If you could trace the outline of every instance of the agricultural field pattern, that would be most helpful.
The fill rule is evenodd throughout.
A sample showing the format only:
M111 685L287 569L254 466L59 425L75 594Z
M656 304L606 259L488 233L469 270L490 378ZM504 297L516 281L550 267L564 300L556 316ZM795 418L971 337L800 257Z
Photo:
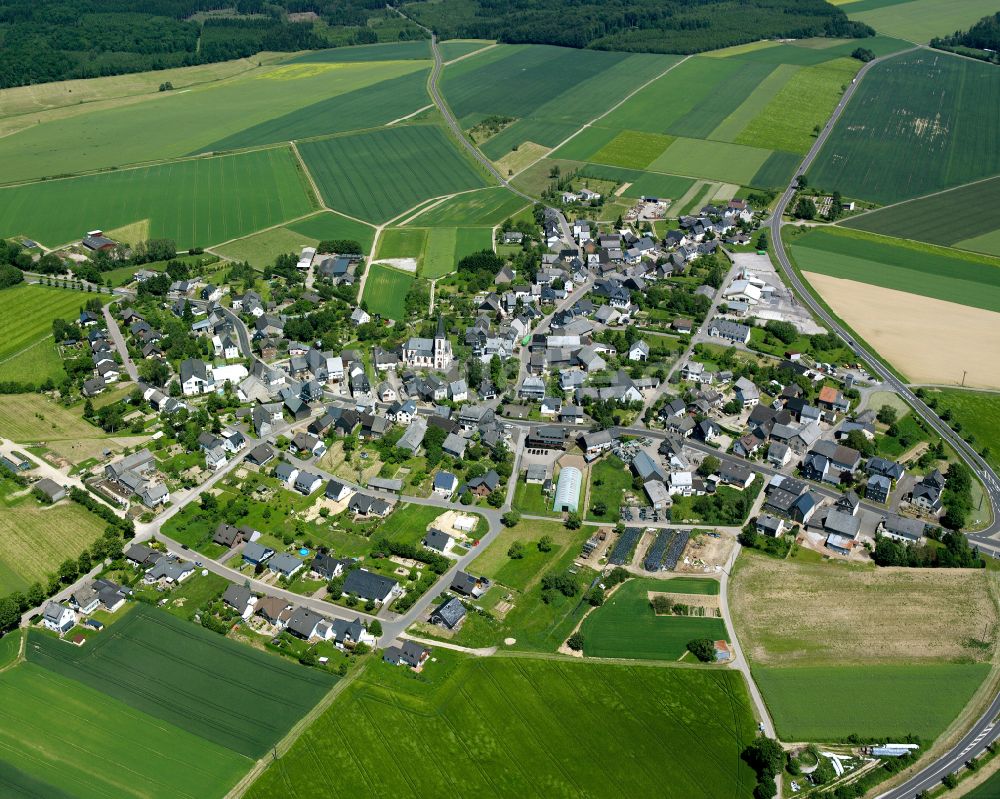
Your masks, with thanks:
M3 4L0 36L0 799L324 799L328 797L776 799L1000 799L1000 15L996 0L401 0L397 3L35 0Z

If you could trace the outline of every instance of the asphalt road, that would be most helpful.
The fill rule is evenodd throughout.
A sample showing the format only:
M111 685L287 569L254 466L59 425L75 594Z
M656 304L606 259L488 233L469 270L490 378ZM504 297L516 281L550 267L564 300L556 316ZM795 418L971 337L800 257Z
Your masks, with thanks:
M943 778L947 775L962 770L966 762L975 758L1000 736L1000 725L995 725L995 721L1000 714L1000 694L998 694L990 706L971 729L951 750L898 787L879 795L876 799L913 799L923 791L927 791L940 786Z
M785 279L815 316L846 342L856 356L870 364L873 371L893 390L904 398L927 423L953 448L981 479L992 507L993 525L981 532L968 537L975 543L989 542L994 548L1000 544L990 538L1000 532L1000 480L986 461L942 420L880 361L875 353L860 344L820 303L792 266L781 237L782 217L795 195L796 177L783 193L768 224L774 255ZM797 176L803 174L812 164L866 73L885 58L878 58L864 65L853 82L845 92L838 105L796 172Z

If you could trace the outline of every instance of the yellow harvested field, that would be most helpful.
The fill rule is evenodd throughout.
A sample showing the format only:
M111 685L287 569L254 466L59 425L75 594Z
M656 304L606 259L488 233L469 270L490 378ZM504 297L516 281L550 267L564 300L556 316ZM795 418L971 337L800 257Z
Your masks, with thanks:
M746 551L740 557L730 588L735 627L751 661L761 665L803 665L819 663L868 663L989 658L990 653L966 645L968 639L995 639L997 614L991 595L993 576L985 570L876 568L852 567L842 564L781 561Z
M833 311L913 383L959 385L965 372L965 386L1000 390L1000 314L967 306L817 273L805 272L804 276L816 289Z
M755 42L740 45L736 45L700 54L706 57L721 58L739 55L746 53L778 46L779 42L775 40L760 40Z
M47 397L34 394L0 395L0 436L21 443L67 439L95 438L103 435L101 430L82 419L82 412L65 408Z

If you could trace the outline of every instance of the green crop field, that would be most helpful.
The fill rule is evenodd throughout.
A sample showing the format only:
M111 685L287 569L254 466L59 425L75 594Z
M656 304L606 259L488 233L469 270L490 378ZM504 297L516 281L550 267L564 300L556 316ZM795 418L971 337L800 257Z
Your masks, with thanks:
M909 201L844 220L843 226L885 235L971 250L1000 256L1000 221L992 222L982 214L968 213L968 209L980 204L984 207L995 207L1000 201L1000 176L930 196Z
M1000 173L1000 148L994 111L1000 104L1000 74L991 65L930 50L903 54L876 66L863 80L809 173L811 184L884 205Z
M851 82L861 65L856 59L840 58L828 62L799 69L782 87L735 139L737 143L776 150L805 154L815 139L813 131L816 125L823 126L837 104L844 90Z
M75 320L88 295L79 292L35 285L20 284L0 291L0 305L5 310L0 317L0 380L41 383L46 377L57 381L65 374L52 337L52 323L54 319Z
M196 152L214 152L308 138L322 135L378 127L411 114L431 103L426 91L427 70L417 62L395 62L393 71L408 70L405 74L328 98L250 127L199 148Z
M337 213L326 211L295 222L289 223L285 228L320 241L338 239L345 239L357 241L361 244L362 250L366 254L370 251L374 235L374 229L368 224L351 219Z
M459 151L442 129L434 125L411 125L299 144L299 149L328 206L362 219L378 222L388 221L425 199L483 186L486 179Z
M962 436L974 436L975 449L980 450L985 447L989 449L987 459L995 469L1000 469L1000 393L959 390L960 389L928 389L929 397L937 401L935 408L939 414L945 411L950 411L956 421L962 424Z
M960 712L990 671L989 664L939 664L858 665L782 668L754 668L754 677L763 693L780 739L799 741L829 741L842 739L854 734L867 738L900 739L909 734L919 735L926 743L937 737Z
M590 159L599 163L635 169L645 169L675 141L673 137L659 134L630 131L621 131L612 139L591 155Z
M678 138L665 152L650 165L651 170L721 181L749 186L772 153L768 150L736 144L698 139Z
M866 23L880 33L917 43L925 43L934 37L947 35L956 30L966 29L984 16L996 13L995 3L990 0L912 0L908 2L868 2L862 0L844 7L844 11L853 19Z
M66 558L75 558L103 533L107 523L81 506L66 500L54 506L41 505L30 493L24 493L18 486L17 493L0 494L0 595L6 595L14 591L23 591L36 581L46 585L50 574L54 573ZM4 482L0 487L12 487L16 484Z
M370 311L395 320L402 319L405 315L405 297L414 279L414 275L376 263L369 267L369 273L366 279L364 298Z
M707 137L714 140L733 141L775 97L799 71L799 67L792 64L779 64L768 74L747 95L717 126ZM758 142L747 142L753 144Z
M424 227L470 225L498 225L514 215L527 205L526 201L502 187L493 187L463 194L446 200L422 213L413 220L412 224Z
M176 797L222 797L252 764L248 758L169 723L165 723L91 687L31 663L23 663L0 675L0 758L20 771L22 775L10 774L7 768L0 770L0 780L14 778L22 787L41 789L41 793L27 793L29 797L59 797L64 795L87 799L128 796L134 799L166 799ZM66 650L75 648L45 636L50 645ZM163 701L179 701L176 694Z
M225 80L210 82L173 92L158 93L154 88L143 96L107 103L95 103L93 109L74 111L72 117L62 112L29 128L0 139L0 181L12 182L173 158L203 152L380 125L406 115L429 103L424 85L429 61L398 60L379 63L289 63L268 65Z
M423 256L427 240L427 230L422 228L387 228L383 232L379 240L376 252L376 258L413 258L419 261Z
M814 230L793 239L792 251L799 267L804 271L816 272L993 311L1000 311L1000 260L979 255L841 229Z
M141 711L248 757L258 758L272 747L332 686L336 680L325 673L303 667L275 655L260 652L159 610L139 605L105 632L89 640L85 648L73 648L45 635L32 634L28 649L28 660L67 677L72 677Z
M291 59L287 63L295 64L330 63L345 63L431 59L430 46L428 40L416 40L347 47L338 47L325 50L311 51Z
M285 756L270 765L246 795L252 799L281 795L293 799L322 796L334 782L344 795L446 796L458 790L482 797L545 795L594 797L657 796L669 799L750 798L755 778L738 754L755 735L748 699L739 674L729 671L702 671L524 659L488 658L450 662L458 656L437 650L438 662L428 664L418 681L377 662L310 727Z
M86 231L97 228L108 230L149 219L149 237L173 239L180 249L219 243L307 214L313 208L306 182L289 148L277 148L236 155L190 160L64 180L57 180L0 189L0 235L25 234L51 247L82 238Z
M964 799L1000 799L1000 772L996 772L985 781L964 795Z
M464 40L458 39L445 41L438 44L445 62L465 56L494 44L493 40L475 39Z
M720 618L711 616L661 616L654 613L647 597L648 591L687 593L688 584L672 580L632 579L619 587L606 603L586 617L580 630L584 638L584 654L590 657L677 660L685 653L687 642L699 638L717 640L729 638L724 621Z

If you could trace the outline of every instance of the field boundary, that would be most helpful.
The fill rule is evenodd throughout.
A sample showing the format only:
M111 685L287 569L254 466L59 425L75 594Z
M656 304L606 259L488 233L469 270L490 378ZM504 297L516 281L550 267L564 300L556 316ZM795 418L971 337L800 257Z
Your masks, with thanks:
M355 671L340 679L314 707L295 724L283 738L274 745L270 757L266 755L257 760L250 770L226 795L224 799L240 799L270 764L288 752L291 747L322 713L326 711L346 688L350 686L367 668L371 660L370 657Z

